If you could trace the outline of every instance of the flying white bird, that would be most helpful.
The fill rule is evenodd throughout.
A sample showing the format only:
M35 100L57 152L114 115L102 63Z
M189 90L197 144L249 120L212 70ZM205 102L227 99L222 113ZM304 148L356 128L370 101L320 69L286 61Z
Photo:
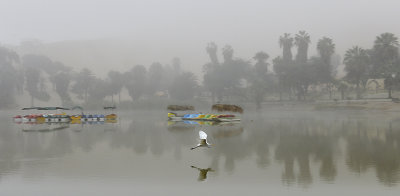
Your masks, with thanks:
M200 142L199 143L197 146L191 148L191 150L192 150L199 147L206 147L210 148L211 146L212 145L207 142L207 135L204 131L200 130L199 133Z

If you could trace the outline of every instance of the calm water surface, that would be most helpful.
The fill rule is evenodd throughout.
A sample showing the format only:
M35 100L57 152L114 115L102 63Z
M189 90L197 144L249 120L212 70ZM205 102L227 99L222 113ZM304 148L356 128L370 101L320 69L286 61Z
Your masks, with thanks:
M0 112L0 195L168 195L241 195L245 194L294 195L376 195L380 194L393 195L400 195L400 114L394 113L359 112L269 112L246 114L242 116L243 122L234 124L197 124L167 122L165 111L153 112L120 112L118 122L113 124L72 124L57 128L55 124L48 127L13 123L11 117L19 112ZM198 130L204 130L209 136L209 142L215 145L208 149L201 148L191 151L190 147L197 145Z

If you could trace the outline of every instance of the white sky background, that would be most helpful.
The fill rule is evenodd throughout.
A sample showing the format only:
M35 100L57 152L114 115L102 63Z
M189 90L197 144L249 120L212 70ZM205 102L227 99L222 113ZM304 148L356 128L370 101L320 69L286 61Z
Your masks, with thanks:
M56 42L66 40L121 39L129 39L149 45L150 49L147 54L149 62L137 62L144 64L154 61L169 61L176 56L181 58L188 69L192 65L197 67L209 61L205 49L206 44L211 41L216 42L221 49L225 44L230 44L234 48L236 57L250 59L257 52L262 50L270 54L272 59L281 53L279 48L278 41L279 36L286 32L294 34L301 30L306 30L311 36L312 44L309 51L310 55L316 54L315 44L323 35L333 39L339 54L343 54L345 50L356 44L366 48L371 47L376 36L384 32L390 32L400 36L400 1L396 0L282 0L271 1L263 0L134 0L0 0L0 43L11 44L18 44L21 40L34 38L47 42ZM153 46L154 53L150 52Z

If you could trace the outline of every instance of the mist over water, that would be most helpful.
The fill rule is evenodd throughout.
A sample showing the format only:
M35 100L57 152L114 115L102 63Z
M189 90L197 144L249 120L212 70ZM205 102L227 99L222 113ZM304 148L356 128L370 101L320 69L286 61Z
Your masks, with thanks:
M15 124L9 119L10 113L1 113L0 162L0 194L52 195L55 191L65 196L73 186L74 195L85 195L90 192L102 195L131 193L152 194L173 191L178 195L187 195L189 192L199 196L203 190L233 195L250 191L256 195L268 192L276 194L289 194L294 191L301 195L333 195L335 190L372 195L383 192L392 195L399 191L400 176L399 119L396 115L384 114L370 115L357 112L342 113L324 112L273 112L251 113L243 115L243 122L237 123L196 125L182 122L167 122L163 111L120 113L118 124L72 124L67 128L50 132L26 131L36 125ZM199 130L204 130L209 136L209 142L213 144L213 148L189 150L196 144Z
M363 195L398 195L400 191L400 47L399 38L400 28L398 24L400 0L365 1L361 0L287 0L273 1L251 0L208 0L198 1L176 0L58 0L1 0L0 5L0 145L0 195L180 195ZM194 122L182 115L190 113L189 118L197 118ZM186 108L187 112L177 111L173 108Z

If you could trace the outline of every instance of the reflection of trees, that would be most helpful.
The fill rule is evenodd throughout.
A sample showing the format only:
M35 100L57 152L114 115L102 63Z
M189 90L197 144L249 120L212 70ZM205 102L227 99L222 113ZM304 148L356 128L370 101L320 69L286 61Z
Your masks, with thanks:
M83 130L82 132L77 132L76 135L77 144L76 145L81 148L84 152L88 152L92 151L96 143L98 143L103 137L104 132L100 132L99 130L95 129L95 125L84 125Z
M129 127L128 134L131 135L133 148L134 151L139 154L143 154L147 152L148 146L146 142L147 136L146 128L142 126L143 124L138 122L132 121L131 125ZM149 132L153 132L153 130L148 130Z
M243 137L240 137L242 132L242 128L234 126L213 126L208 128L208 132L213 133L212 135L218 137L212 137L211 143L215 143L213 150L208 152L213 158L212 162L213 168L219 161L219 157L224 157L225 159L224 163L224 168L229 172L233 172L235 168L235 161L238 159L242 159L245 157L250 155L251 153L248 143Z
M308 119L299 119L295 120L291 119L289 124L287 120L279 120L277 127L279 130L279 142L277 145L275 152L275 158L284 163L285 168L282 174L282 179L283 183L290 185L297 181L297 183L306 186L312 183L312 176L310 168L310 158L313 154L317 161L321 161L320 174L321 177L326 180L334 180L336 173L336 167L333 162L333 152L338 138L334 135L330 135L332 131L330 127L325 125L318 121L311 121ZM295 161L297 162L299 169L298 175L296 174L294 169Z
M256 121L250 124L246 128L250 134L248 141L246 145L251 145L255 152L256 156L256 163L258 167L263 168L267 167L270 164L269 147L273 143L276 138L275 133L277 131L276 126L272 125L273 126L265 126L264 121L263 119L257 119Z
M315 151L315 155L317 160L321 160L321 166L319 171L320 177L327 181L333 181L335 177L337 174L336 167L333 160L333 157L335 145L336 140L333 140L329 137L325 137L317 136L319 137L315 139L317 144Z
M378 128L374 129L369 125L367 121L357 121L356 126L356 133L350 134L347 138L348 141L346 162L350 170L357 173L362 173L371 167L375 168L376 174L379 181L388 186L392 186L400 181L399 170L400 172L400 149L399 145L400 139L400 128L389 123L388 127L385 127L383 130Z
M168 122L168 126L167 128L169 132L170 132L173 139L169 142L174 144L174 157L179 160L180 160L182 155L182 149L184 149L186 145L191 145L191 144L188 139L192 135L191 133L195 132L196 126L194 125L189 125L182 122Z
M370 154L371 153L367 151L371 151L370 147L368 144L368 139L366 139L365 131L363 134L361 130L366 130L366 127L360 127L363 125L359 122L357 122L356 132L357 133L353 135L349 135L347 138L347 152L346 163L350 170L357 173L361 173L366 171L368 167L371 163L371 160L368 154ZM350 123L347 127L351 126L351 124Z
M197 130L201 128L206 130L210 137L210 143L215 144L210 150L206 150L204 155L210 158L210 167L218 171L235 172L236 166L241 160L251 160L260 168L266 168L270 166L271 158L277 160L283 167L281 179L284 184L289 185L298 184L306 187L316 180L316 176L325 181L334 181L338 173L336 164L343 164L335 157L343 154L337 154L339 137L343 139L345 162L348 170L356 173L375 172L377 178L382 184L390 186L395 185L400 181L400 122L394 121L388 124L384 121L378 119L372 120L365 118L332 117L282 116L272 117L268 115L253 119L254 121L228 125L182 125L168 126L164 119L148 113L133 115L133 121L125 123L127 128L105 133L103 125L84 125L81 132L75 132L70 129L65 129L52 132L22 132L10 123L3 123L0 133L0 178L11 171L18 170L23 163L23 168L30 168L27 175L34 177L41 177L44 170L52 158L62 157L77 151L83 151L89 153L100 145L106 145L113 150L129 149L138 156L149 153L156 157L169 152L178 160L182 158L184 153L190 153L189 149L197 140ZM22 161L23 159L41 161L37 165ZM316 164L319 168L313 170Z
M0 182L4 175L5 175L11 171L15 171L19 169L21 166L20 162L16 161L18 153L19 154L21 154L21 149L20 147L23 143L23 139L22 141L20 136L19 138L17 132L14 131L12 125L11 127L9 123L2 123L2 125L0 133Z

